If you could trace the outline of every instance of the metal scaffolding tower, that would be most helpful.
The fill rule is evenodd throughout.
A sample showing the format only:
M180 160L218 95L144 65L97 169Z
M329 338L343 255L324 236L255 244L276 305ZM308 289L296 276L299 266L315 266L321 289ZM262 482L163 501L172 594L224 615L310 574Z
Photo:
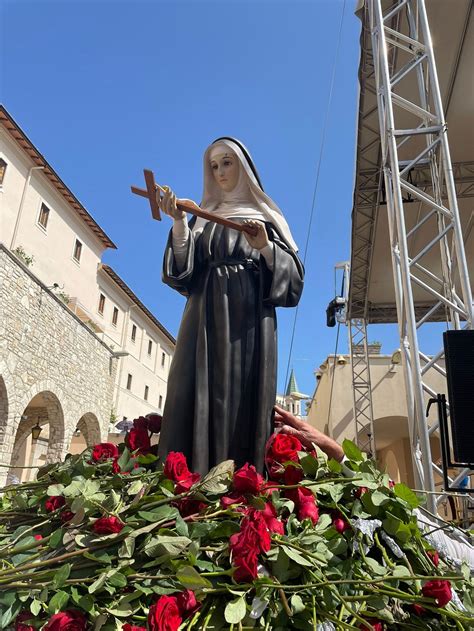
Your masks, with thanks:
M366 320L361 318L348 320L349 344L351 359L353 400L353 410L355 425L355 434L356 442L360 449L368 453L370 457L375 457L375 440L373 422L372 389L371 385Z
M381 145L381 167L383 171L384 191L377 191L385 197L389 224L391 257L396 298L397 317L405 372L409 428L417 482L426 491L435 491L434 471L441 472L431 457L430 436L438 430L437 422L428 427L425 411L425 395L434 395L425 378L427 371L433 369L445 376L442 350L431 358L420 349L419 331L427 322L444 320L450 329L473 328L473 303L456 194L446 126L430 32L424 0L397 0L389 5L382 0L367 0L369 18ZM432 238L421 247L415 238L420 228L429 222L432 227ZM427 304L426 309L415 308L414 291L420 296L420 288ZM408 83L412 88L407 99L407 89L401 97L399 87ZM433 495L429 495L429 505L433 511L436 506ZM453 482L461 480L467 471L461 471ZM414 199L418 214L413 224ZM399 158L402 146L404 159Z

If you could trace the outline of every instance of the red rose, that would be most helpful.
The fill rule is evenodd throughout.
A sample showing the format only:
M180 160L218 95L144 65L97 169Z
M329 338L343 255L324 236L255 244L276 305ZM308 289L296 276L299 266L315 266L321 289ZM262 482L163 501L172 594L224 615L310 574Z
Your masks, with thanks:
M389 482L389 488L391 488L392 489L395 485L396 484L395 481L390 479Z
M35 534L34 537L34 539L40 541L38 540L42 540L42 538L43 538L41 534Z
M175 494L180 494L189 491L193 485L199 481L201 477L199 473L190 473L190 475L188 478L178 481L175 486Z
M297 452L302 450L302 444L296 437L281 433L271 435L266 447L266 459L272 460L280 463L284 463L288 461L298 462L298 457Z
M284 476L283 480L285 485L294 485L299 484L303 478L303 472L302 468L293 466L294 465L288 465L285 469Z
M182 518L183 517L187 517L191 515L197 514L206 508L207 508L207 504L199 500L191 498L184 498L175 503Z
M112 469L113 473L120 473L121 471L121 469L118 463L118 458L114 458L112 464Z
M226 508L232 505L241 504L246 504L247 502L244 496L236 492L232 492L227 495L220 498L221 507Z
M53 512L57 510L66 504L66 499L62 496L51 496L46 500L45 507L46 511L49 512Z
M146 627L132 625L128 623L125 623L122 627L122 631L146 631Z
M354 494L356 498L360 498L362 495L368 491L368 488L363 486L358 488L357 488L354 493Z
M233 488L236 492L243 493L249 493L256 495L260 493L264 484L264 478L256 471L256 467L247 463L235 472L233 478Z
M298 519L301 521L305 519L311 519L314 525L318 522L319 516L319 511L313 494L310 489L304 487L300 487L296 489L290 489L286 491L285 495L295 503L295 508Z
M27 611L22 611L17 617L15 621L15 631L36 631L34 626L28 624L24 624L27 622L34 621L34 615Z
M267 527L270 532L279 534L284 536L284 526L282 522L277 519L277 513L273 503L267 502L264 509L260 511L265 521Z
M346 530L351 528L350 527L350 526L346 520L341 517L338 517L333 520L333 525L337 532L341 534Z
M258 556L256 552L252 550L243 550L233 555L233 563L236 567L233 577L236 582L252 582L258 575Z
M88 625L86 617L80 612L76 610L63 611L52 616L43 629L43 631L84 631L87 629Z
M147 621L148 621L149 631L177 631L182 622L182 617L179 610L176 597L172 596L162 595L150 608Z
M122 530L124 526L120 520L114 516L109 517L104 517L97 519L94 523L92 527L93 531L98 534L109 534L118 533Z
M413 612L420 617L425 615L427 612L426 608L419 604L415 603L413 603L410 607Z
M181 614L185 619L191 617L194 613L200 609L201 603L197 601L194 592L188 589L181 592L176 595L177 604Z
M72 520L73 519L75 514L72 511L68 510L63 510L60 514L60 518L63 523L66 523Z
M148 420L145 416L141 416L136 419L133 420L133 426L135 429L144 430L148 431L149 427L148 424Z
M439 563L439 555L437 551L435 550L428 550L427 553L427 555L431 560L435 567L438 567Z
M146 418L147 418L148 422L148 430L153 433L160 433L161 429L162 421L163 418L162 415L156 414L148 414Z
M363 624L359 625L359 628L364 630L365 631L366 631L371 628L368 626L370 625L374 631L384 631L385 627L384 623L382 621L373 619L367 622L367 625Z
M169 479L175 482L179 482L187 479L192 476L190 471L189 471L185 455L180 452L170 452L167 457L165 463L163 473Z
M435 606L440 607L444 607L452 598L451 583L447 580L433 580L427 582L422 588L422 592L425 597L435 599Z
M92 460L95 462L101 462L118 457L119 453L118 448L115 444L111 443L100 443L95 445L92 452Z
M138 450L143 453L149 450L151 446L150 439L147 429L133 427L127 434L125 438L125 442L127 446L132 452Z

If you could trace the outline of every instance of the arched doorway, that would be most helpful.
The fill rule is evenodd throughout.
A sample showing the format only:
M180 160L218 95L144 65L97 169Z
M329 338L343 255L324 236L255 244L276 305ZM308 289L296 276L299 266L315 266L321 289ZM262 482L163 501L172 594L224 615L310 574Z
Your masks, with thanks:
M69 448L69 452L75 454L80 453L89 446L91 446L101 442L100 425L96 415L90 412L89 412L82 415L77 424L76 429L73 434Z
M20 415L20 421L17 428L7 480L7 484L12 484L34 479L37 471L43 464L60 460L63 454L64 440L64 416L61 404L57 396L50 391L42 391L34 396Z

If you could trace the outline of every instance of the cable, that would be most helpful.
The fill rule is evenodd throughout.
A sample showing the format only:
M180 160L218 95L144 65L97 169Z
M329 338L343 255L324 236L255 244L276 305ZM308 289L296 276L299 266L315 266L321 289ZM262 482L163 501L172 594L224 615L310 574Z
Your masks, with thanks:
M338 348L338 344L340 328L340 324L338 321L335 349L334 355L333 372L332 376L330 393L328 411L327 423L329 424L332 402L332 398L334 382L335 374L336 360ZM329 367L329 361L328 363L328 369Z
M340 47L343 22L346 4L346 0L344 0L339 29L337 46L333 66L329 93L324 123L321 143L316 172L316 179L313 194L312 203L305 245L303 260L303 265L305 265L312 225L319 180L320 171L324 147L331 103L335 79L336 69L339 56ZM296 306L295 313L286 372L284 388L286 388L291 360L299 305Z

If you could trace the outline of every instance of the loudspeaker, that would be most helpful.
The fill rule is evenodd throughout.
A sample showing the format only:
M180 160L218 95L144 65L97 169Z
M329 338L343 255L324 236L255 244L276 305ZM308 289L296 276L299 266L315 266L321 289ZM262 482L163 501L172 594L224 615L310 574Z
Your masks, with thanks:
M447 377L448 394L450 409L450 425L454 456L455 461L461 463L474 463L474 330L451 330L443 333L443 337Z

